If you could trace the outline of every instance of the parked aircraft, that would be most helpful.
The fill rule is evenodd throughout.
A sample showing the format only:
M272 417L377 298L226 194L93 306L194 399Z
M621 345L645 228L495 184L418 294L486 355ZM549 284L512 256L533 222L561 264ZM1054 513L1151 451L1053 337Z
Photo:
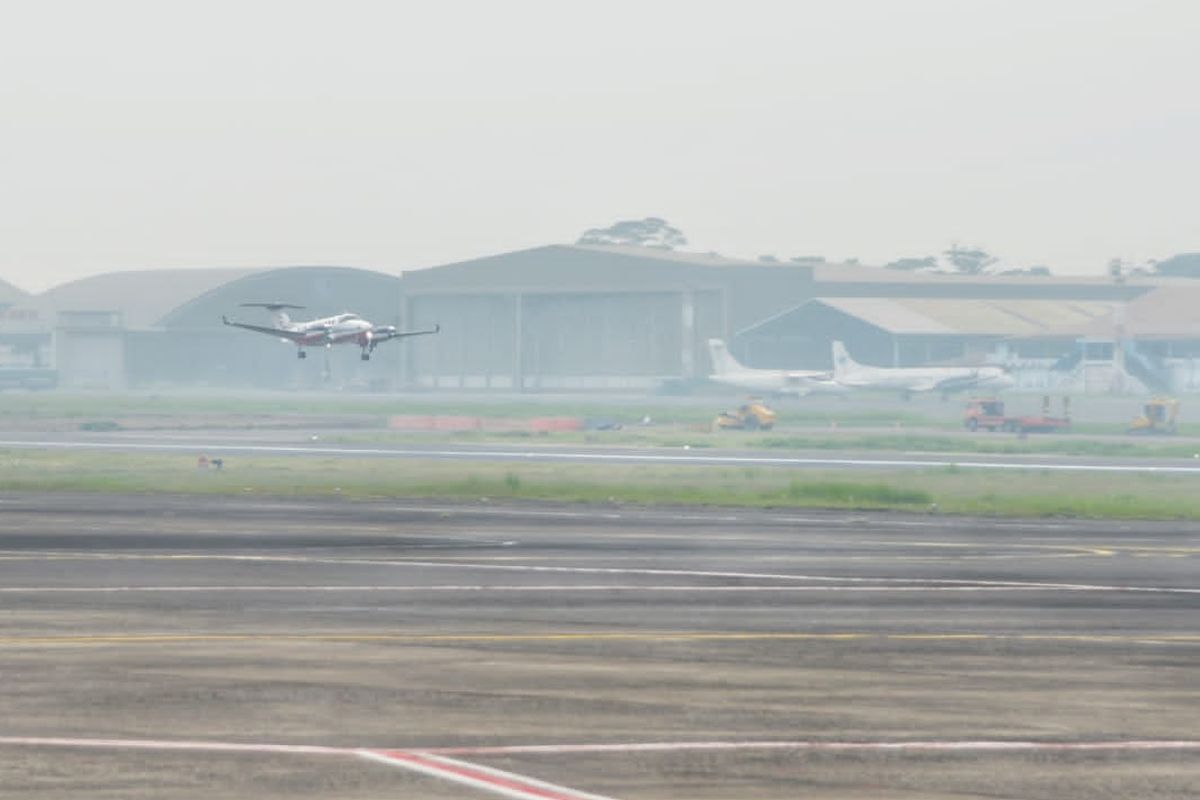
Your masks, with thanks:
M807 371L748 368L737 362L729 352L724 341L719 339L709 339L708 343L713 369L710 380L761 393L778 393L802 396L815 392L844 392L844 388L835 383L829 371Z
M1004 368L995 366L967 367L911 367L889 368L861 365L853 360L842 342L836 340L832 345L834 369L833 376L836 382L848 388L898 391L907 394L919 392L939 391L946 395L964 390L1001 390L1012 386L1015 382Z
M353 313L346 313L309 321L296 322L291 320L286 310L303 308L303 306L280 303L242 303L242 307L258 307L266 309L272 313L273 328L234 321L222 316L223 324L278 337L296 344L298 358L306 358L305 347L330 346L337 344L357 344L362 350L361 359L367 361L377 345L391 339L439 333L439 324L428 330L398 331L395 326L377 326Z

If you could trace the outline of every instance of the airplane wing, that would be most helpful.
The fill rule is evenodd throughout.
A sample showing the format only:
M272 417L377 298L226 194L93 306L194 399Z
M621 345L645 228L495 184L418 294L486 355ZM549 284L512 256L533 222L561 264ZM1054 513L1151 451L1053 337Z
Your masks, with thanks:
M440 330L440 324L435 324L434 328L425 330L405 331L397 331L395 326L375 326L370 332L373 345L390 339L401 338L423 335L437 334Z
M309 329L305 331L295 331L271 327L254 325L230 320L223 316L222 320L225 325L262 333L294 341L298 341L302 340L312 333L320 331L322 329Z

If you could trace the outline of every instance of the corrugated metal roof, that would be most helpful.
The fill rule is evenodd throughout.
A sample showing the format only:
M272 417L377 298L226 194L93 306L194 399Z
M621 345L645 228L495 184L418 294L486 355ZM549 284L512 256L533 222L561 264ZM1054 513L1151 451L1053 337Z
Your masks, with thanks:
M952 284L1023 285L1038 286L1073 285L1112 285L1112 280L1106 276L1086 275L1058 275L1046 276L988 273L973 275L959 273L917 270L911 271L856 264L822 263L814 266L814 277L818 282L835 283L842 282L857 283ZM1158 283L1161 279L1154 278L1151 282ZM1142 282L1150 282L1150 278Z
M1200 286L1174 285L1155 289L1128 303L1120 314L1114 308L1106 315L1083 324L1062 327L1064 331L1085 338L1115 339L1122 327L1124 335L1139 338L1180 339L1200 339Z
M818 298L813 300L860 319L893 334L1038 336L1069 326L1082 326L1110 314L1113 306L1108 302L1022 299L878 298Z

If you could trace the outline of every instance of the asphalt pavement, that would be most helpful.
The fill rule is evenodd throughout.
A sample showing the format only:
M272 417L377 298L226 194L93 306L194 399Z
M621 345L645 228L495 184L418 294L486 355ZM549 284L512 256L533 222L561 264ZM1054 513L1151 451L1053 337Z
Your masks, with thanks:
M471 505L198 497L28 494L0 496L0 797L371 797L708 798L1195 797L1200 774L1200 524L998 520L881 514L478 504Z

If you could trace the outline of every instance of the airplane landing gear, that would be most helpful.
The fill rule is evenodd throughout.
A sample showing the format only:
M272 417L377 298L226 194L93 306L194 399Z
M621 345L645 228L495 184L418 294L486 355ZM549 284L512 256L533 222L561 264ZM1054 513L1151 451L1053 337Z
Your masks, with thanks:
M297 356L299 359L303 359L307 358L307 353L302 349L298 349Z
M369 361L370 359L370 355L368 352L364 351L361 355L361 360L364 361Z

